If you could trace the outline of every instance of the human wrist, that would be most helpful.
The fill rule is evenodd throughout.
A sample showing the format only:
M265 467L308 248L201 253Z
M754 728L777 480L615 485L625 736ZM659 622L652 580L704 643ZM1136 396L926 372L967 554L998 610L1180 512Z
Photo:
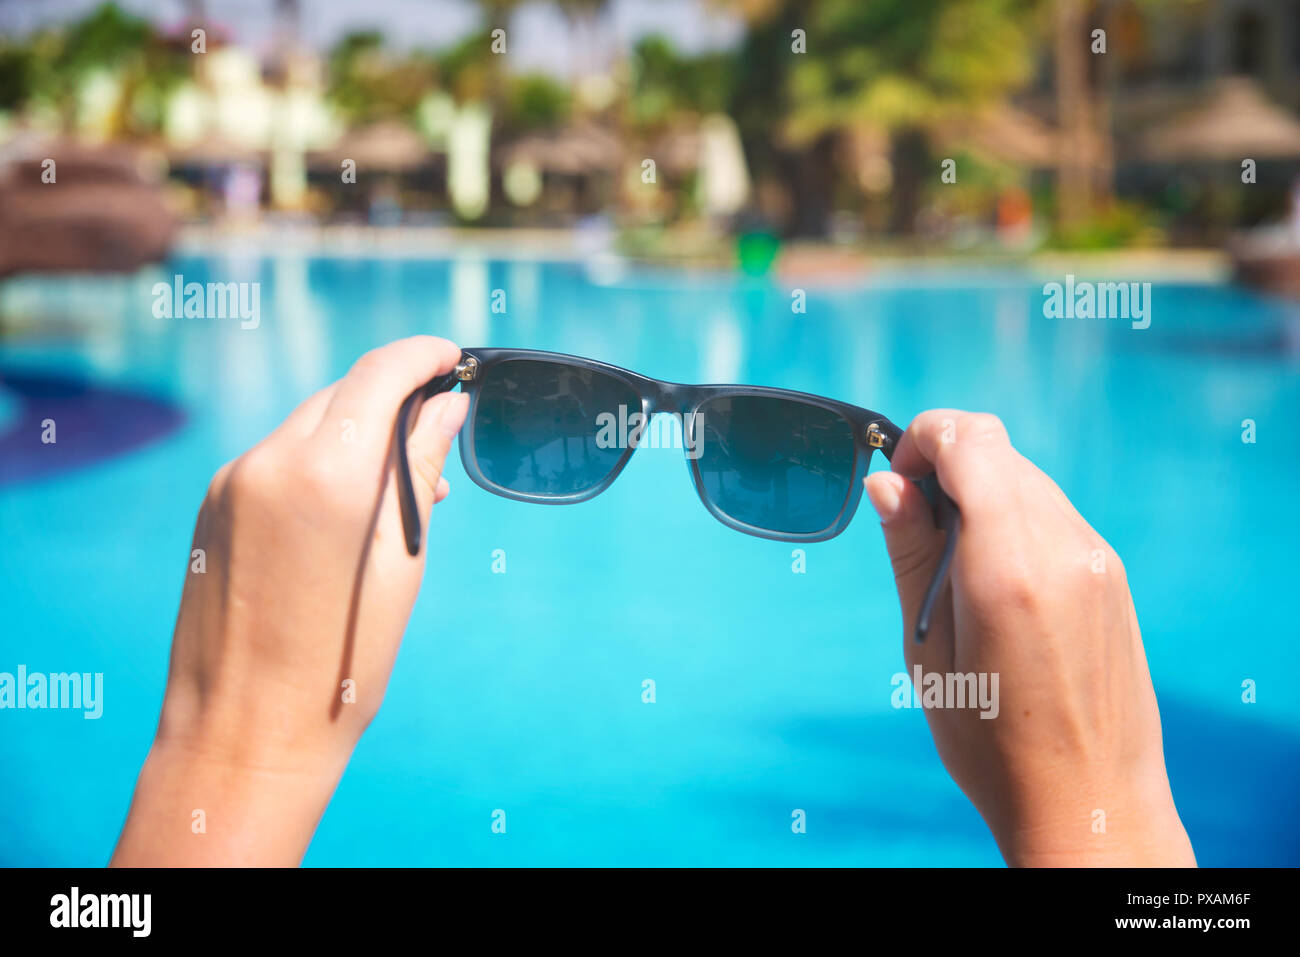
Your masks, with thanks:
M1196 867L1195 856L1166 783L1163 788L1155 787L1126 791L1108 790L1105 797L1098 795L1044 803L992 828L1007 865L1029 867L1093 866L1102 867Z
M234 762L172 742L156 742L141 772L129 815L111 864L118 866L295 866L300 863L343 770L319 766L263 766Z
M295 866L299 864L349 759L354 739L334 736L317 739L280 733L263 716L254 721L223 716L188 706L190 702L169 694L157 735L140 774L128 818L112 861L117 866Z

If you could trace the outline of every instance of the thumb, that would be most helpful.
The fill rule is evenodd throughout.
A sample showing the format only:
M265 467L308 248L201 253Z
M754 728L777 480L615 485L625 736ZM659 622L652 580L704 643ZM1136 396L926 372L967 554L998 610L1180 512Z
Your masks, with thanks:
M935 528L929 503L917 485L893 471L882 471L870 474L864 482L867 494L880 518L900 600L904 630L905 657L909 666L919 661L926 670L946 670L953 656L953 638L951 624L950 599L941 598L935 613L936 624L923 644L912 639L924 595L938 564L944 543L944 534Z
M426 530L433 505L447 496L450 487L441 474L452 443L464 422L468 407L468 395L458 393L440 393L425 403L407 440L408 459L411 467L412 481L422 521Z

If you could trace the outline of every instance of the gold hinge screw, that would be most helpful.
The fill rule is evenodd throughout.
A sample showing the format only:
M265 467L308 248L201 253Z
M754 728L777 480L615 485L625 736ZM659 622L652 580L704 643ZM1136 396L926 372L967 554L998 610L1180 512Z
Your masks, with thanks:
M458 380L463 381L467 381L471 380L475 377L479 363L475 357L469 356L457 365L455 371Z

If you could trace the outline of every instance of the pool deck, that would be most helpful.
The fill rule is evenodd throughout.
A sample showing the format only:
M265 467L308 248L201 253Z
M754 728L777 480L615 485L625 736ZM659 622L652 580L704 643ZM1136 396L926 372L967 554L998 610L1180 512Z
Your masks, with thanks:
M186 254L290 254L349 257L438 258L464 257L519 261L586 261L597 256L614 256L614 232L585 229L322 226L261 223L242 226L190 225L183 230L176 251ZM997 270L1023 271L1045 281L1071 274L1084 279L1225 283L1232 279L1232 263L1226 251L1210 249L1145 249L1102 251L1054 251L1031 253L909 255L871 251L826 243L795 242L783 247L775 272L780 281L833 285L858 282L871 273L926 275ZM720 254L672 259L619 257L654 265L711 270L731 268L729 245L719 244Z

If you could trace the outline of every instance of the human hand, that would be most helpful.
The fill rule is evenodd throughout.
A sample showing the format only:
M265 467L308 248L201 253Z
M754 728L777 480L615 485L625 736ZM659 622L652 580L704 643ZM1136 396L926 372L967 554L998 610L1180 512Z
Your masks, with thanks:
M112 863L116 864L297 864L358 739L378 709L420 585L425 558L406 554L393 473L393 426L402 399L429 379L452 370L461 350L443 338L420 336L391 343L364 355L345 377L305 401L268 438L217 472L198 516L193 547L204 550L205 572L187 574L174 636L168 683L158 731ZM452 441L463 423L468 403L464 394L443 392L425 403L410 431L407 448L423 524L449 490L441 472ZM195 834L195 811L202 810L205 831Z
M903 612L905 657L910 675L918 663L924 673L998 675L997 717L982 718L979 709L925 709L941 760L990 827L1006 860L1013 865L1195 865L1193 852L1174 805L1164 764L1160 719L1126 575L1119 557L1077 512L1057 485L1011 446L1005 428L995 416L937 409L920 415L907 429L892 458L893 471L870 474L865 487L881 518ZM948 584L924 643L913 641L914 618L941 551L944 535L935 529L926 500L912 481L932 472L961 510L962 527Z

